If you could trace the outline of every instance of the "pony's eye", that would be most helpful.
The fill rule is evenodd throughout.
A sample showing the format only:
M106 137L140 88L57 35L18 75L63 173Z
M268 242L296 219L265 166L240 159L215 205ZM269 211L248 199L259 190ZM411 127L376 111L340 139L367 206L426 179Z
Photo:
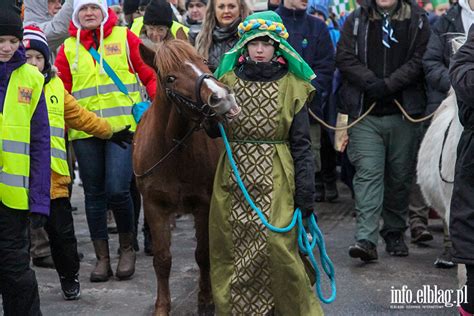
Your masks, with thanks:
M168 76L166 79L167 83L173 83L176 79L176 77L172 76Z
M206 65L208 65L208 60L207 59L203 59L203 63Z

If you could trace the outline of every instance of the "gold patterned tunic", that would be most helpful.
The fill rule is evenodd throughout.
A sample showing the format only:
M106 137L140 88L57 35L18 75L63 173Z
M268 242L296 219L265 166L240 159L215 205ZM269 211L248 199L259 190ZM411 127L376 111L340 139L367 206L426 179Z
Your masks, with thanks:
M217 315L321 315L322 310L312 291L310 282L297 249L296 229L284 234L274 233L265 228L256 214L245 199L236 182L228 161L227 155L223 152L217 168L211 205L210 226L211 279ZM237 78L233 72L229 72L220 80L234 89L238 104L243 108L239 119L225 128L242 179L255 203L274 226L280 227L288 225L291 220L294 209L293 198L295 191L293 162L289 147L289 132L294 115L303 107L309 94L313 89L309 84L289 74L274 82L251 82Z

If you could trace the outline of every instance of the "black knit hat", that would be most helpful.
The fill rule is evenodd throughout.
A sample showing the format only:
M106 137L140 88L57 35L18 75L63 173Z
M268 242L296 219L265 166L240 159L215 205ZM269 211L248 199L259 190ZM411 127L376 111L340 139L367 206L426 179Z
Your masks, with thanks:
M132 14L138 10L140 4L140 0L124 0L123 5L123 13L126 15Z
M20 9L16 5L16 0L0 0L0 36L7 35L14 36L21 40L23 37L23 32L22 21L20 15Z
M163 25L171 28L173 21L173 12L171 7L169 3L165 0L152 0L147 7L145 12L143 21L145 25Z
M150 0L139 0L139 6L142 7L147 6L150 2Z
M199 2L204 3L202 4L207 5L207 0L185 0L185 7L187 11L188 9L188 7L191 2L197 2L195 1Z

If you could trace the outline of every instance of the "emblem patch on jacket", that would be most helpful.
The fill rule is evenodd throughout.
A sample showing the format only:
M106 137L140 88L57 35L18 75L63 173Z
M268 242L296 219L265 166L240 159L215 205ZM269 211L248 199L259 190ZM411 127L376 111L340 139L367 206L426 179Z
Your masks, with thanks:
M31 102L32 97L33 89L24 87L19 87L18 90L18 101L19 103L23 103L30 104Z
M119 43L113 43L111 44L106 44L105 47L105 55L109 56L110 55L119 55L122 53L121 48L121 44Z

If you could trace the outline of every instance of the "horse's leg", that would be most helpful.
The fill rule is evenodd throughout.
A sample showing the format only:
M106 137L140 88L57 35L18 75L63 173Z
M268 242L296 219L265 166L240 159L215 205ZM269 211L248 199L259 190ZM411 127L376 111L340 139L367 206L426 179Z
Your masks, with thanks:
M210 278L209 240L208 223L209 205L204 205L204 207L195 210L194 214L197 245L195 252L195 258L200 270L199 288L198 297L198 315L214 315L214 307L212 298L212 294Z
M171 235L169 221L169 214L167 209L148 202L144 199L144 204L145 214L150 230L153 242L153 264L157 280L158 290L155 305L155 315L164 316L169 315L171 304L169 285L169 279L172 259L170 249Z

